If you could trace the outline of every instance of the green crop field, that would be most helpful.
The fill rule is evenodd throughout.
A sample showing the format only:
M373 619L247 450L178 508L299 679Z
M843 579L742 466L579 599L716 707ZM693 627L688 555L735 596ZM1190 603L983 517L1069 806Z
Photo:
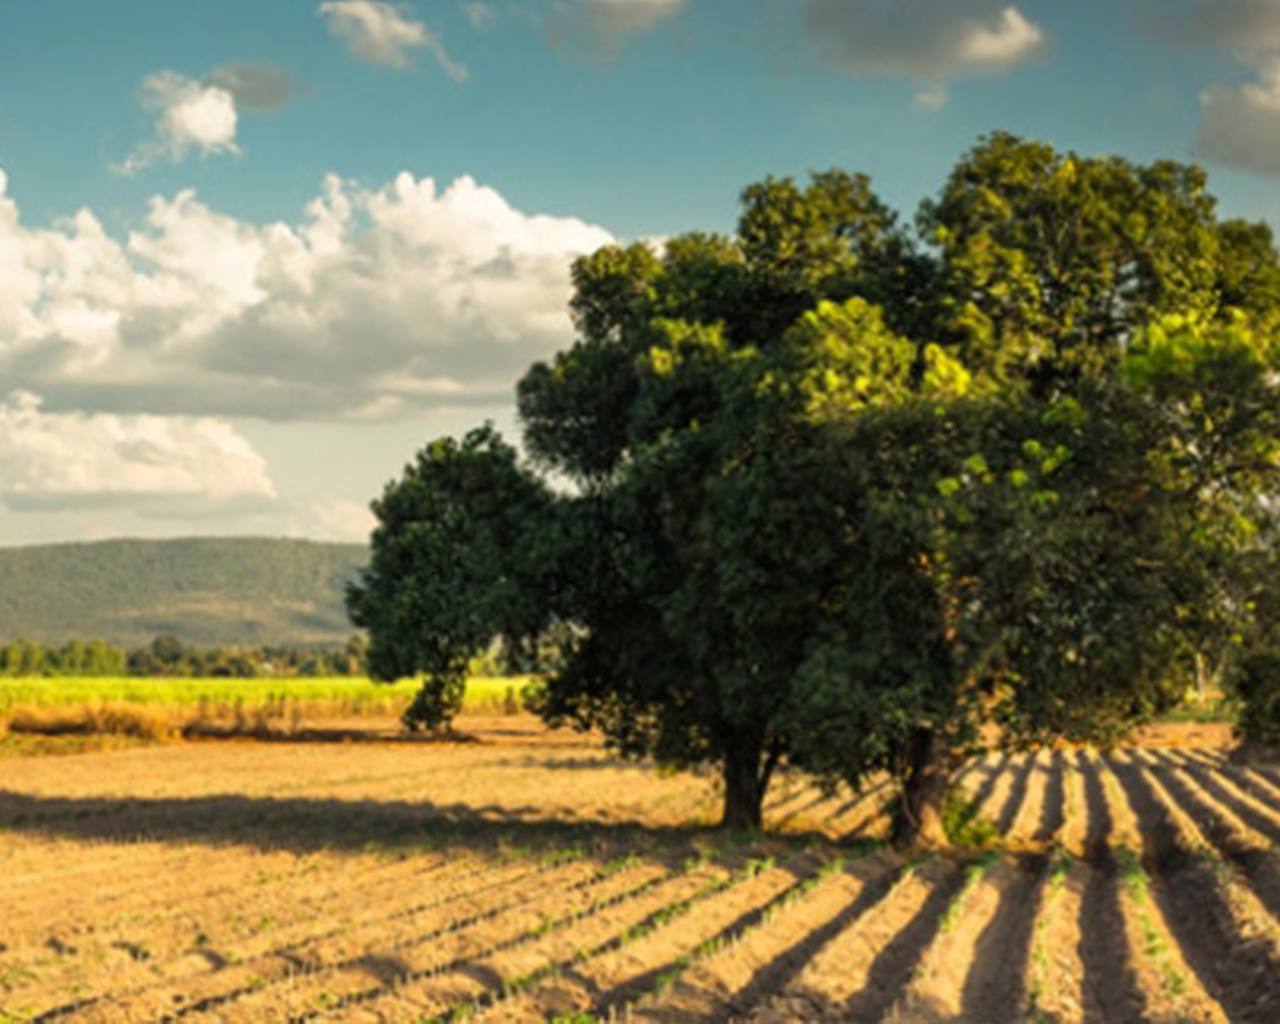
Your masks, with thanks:
M344 706L356 711L367 707L380 710L394 707L410 699L420 684L415 680L403 680L393 684L376 683L366 678L272 678L238 679L33 677L0 679L0 713L17 706L62 707L95 703L114 703L192 706L205 702L234 703L253 706L288 700ZM468 681L466 703L469 710L500 704L509 690L521 695L531 682L530 677L499 678L475 677Z
M295 733L335 719L358 718L383 719L388 726L403 712L419 685L415 679L385 685L362 678L162 679L156 678L0 678L0 733L67 737L93 735L112 735L154 740L184 735ZM468 681L463 714L505 714L521 711L533 677L500 678L476 677Z

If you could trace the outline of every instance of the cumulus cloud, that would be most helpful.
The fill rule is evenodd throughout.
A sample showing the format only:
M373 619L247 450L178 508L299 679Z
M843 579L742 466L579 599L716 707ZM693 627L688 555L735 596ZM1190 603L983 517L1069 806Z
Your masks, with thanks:
M272 498L275 492L262 459L228 422L208 418L170 417L45 412L38 396L18 390L0 402L0 501L12 509L79 507L116 503L121 500L178 498L220 502L249 498Z
M508 402L514 381L530 362L562 347L573 337L567 307L571 258L612 241L609 232L576 219L525 214L496 192L464 176L445 188L405 173L382 188L368 188L331 176L297 223L253 224L216 212L190 191L152 199L144 223L122 240L111 236L88 209L47 229L26 229L0 172L0 379L44 396L51 409L248 416L272 419L387 420L411 417L436 408Z
M421 47L430 52L442 69L455 81L465 81L469 75L466 67L450 58L438 35L429 30L423 23L414 19L409 8L380 0L327 0L319 5L319 11L333 34L342 40L350 54L361 61L402 69L411 66L410 51Z
M1261 69L1258 80L1235 88L1218 85L1209 86L1201 95L1201 117L1193 146L1193 153L1198 158L1268 175L1280 175L1280 60Z
M142 86L142 104L155 118L155 136L113 169L131 176L163 156L177 163L193 151L204 155L239 152L236 137L238 114L233 93L220 86L195 80L171 71L162 71L147 77Z
M113 168L118 173L132 176L162 157L178 163L193 152L203 156L221 153L239 154L240 150L236 139L240 112L245 111L276 111L286 104L299 92L299 87L284 70L268 62L233 62L216 69L202 81L169 70L161 71L147 77L141 88L141 104L154 118L154 135Z
M1264 174L1280 175L1280 0L1196 0L1189 7L1149 7L1143 17L1152 28L1187 45L1206 45L1227 49L1253 76L1253 80L1234 87L1215 83L1201 93L1201 115L1192 152L1198 158Z
M961 76L1005 71L1042 54L1047 42L1043 28L1026 18L1019 9L1000 0L805 0L804 24L821 60L854 75L897 74L933 82L944 81Z

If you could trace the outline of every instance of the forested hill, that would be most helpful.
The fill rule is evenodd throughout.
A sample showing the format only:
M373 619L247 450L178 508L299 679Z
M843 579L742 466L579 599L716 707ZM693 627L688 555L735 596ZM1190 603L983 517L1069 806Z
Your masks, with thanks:
M290 539L206 538L158 541L122 540L0 549L0 641L23 638L47 644L64 642L73 637L100 638L117 645L139 645L160 634L171 634L191 644L317 644L347 639L354 631L343 608L344 585L369 559L365 545L322 543Z

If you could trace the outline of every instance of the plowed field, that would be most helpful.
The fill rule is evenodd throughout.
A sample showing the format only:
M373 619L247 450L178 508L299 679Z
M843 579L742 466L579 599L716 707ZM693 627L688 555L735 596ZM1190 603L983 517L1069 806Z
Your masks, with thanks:
M519 717L471 723L476 743L198 743L0 762L0 1021L151 1022L597 1021L702 1022L956 1021L1280 1023L1280 770L1231 764L1220 750L1151 748L989 756L968 767L962 785L999 834L999 847L912 860L882 847L884 787L832 797L785 777L769 799L770 838L738 844L706 827L719 809L714 781L618 763L588 739L544 732Z

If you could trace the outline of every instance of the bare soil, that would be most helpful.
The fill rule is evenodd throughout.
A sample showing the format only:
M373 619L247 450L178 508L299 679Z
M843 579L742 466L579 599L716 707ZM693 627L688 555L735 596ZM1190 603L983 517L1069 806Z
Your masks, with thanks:
M289 741L208 740L5 759L0 797L0 1022L452 1022L649 1021L659 1024L966 1021L970 1024L1121 1024L1144 1021L1267 1024L1280 1020L1280 777L1276 766L1232 759L1225 726L1164 726L1143 734L1143 746L1107 753L1065 748L1024 755L988 754L967 769L961 785L998 832L996 848L911 859L882 845L891 786L875 779L863 793L823 792L796 775L783 775L765 807L769 833L743 843L712 829L720 799L714 776L670 775L611 757L596 737L547 730L531 718L466 719L454 737L403 741L387 728L337 726Z

